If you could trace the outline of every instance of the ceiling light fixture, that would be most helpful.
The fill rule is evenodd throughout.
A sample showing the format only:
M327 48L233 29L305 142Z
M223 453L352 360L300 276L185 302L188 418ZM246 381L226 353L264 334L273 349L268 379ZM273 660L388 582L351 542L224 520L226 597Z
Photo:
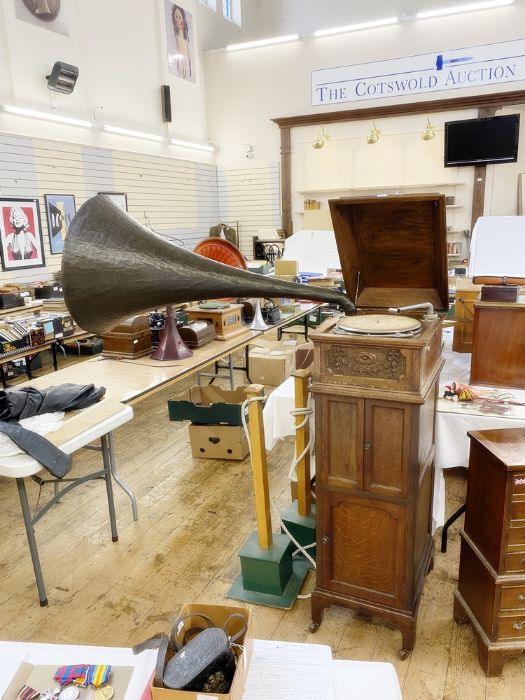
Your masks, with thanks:
M75 126L85 127L89 128L93 126L93 122L50 113L37 111L30 109L22 108L9 105L3 105L2 109L6 112L20 116L55 122Z
M110 133L142 139L160 142L163 141L163 137L159 135L143 132L107 125L103 125L103 130Z
M398 23L399 21L398 17L391 17L385 19L361 23L329 29L319 30L314 32L314 37L319 37L331 35L339 33L351 32L364 30L383 26L392 25Z
M326 133L323 126L321 126L317 133L317 134L312 144L312 148L317 149L315 150L321 149L324 147L327 141L330 137L330 135Z
M428 116L427 115L426 122L426 126L424 130L421 134L421 136L422 140L427 141L434 139L435 135L435 130Z
M418 12L416 15L416 19L424 19L447 15L480 10L497 8L513 4L514 0L485 0L487 1L471 3L457 6Z
M169 140L172 145L189 148L211 152L215 152L215 146L210 144L204 144L193 142L173 138Z
M368 136L367 137L367 143L371 145L374 144L378 142L380 137L380 130L376 128L375 122L372 122L372 127L370 132Z
M232 51L255 48L294 41L299 39L299 34L286 35L265 39L228 45L226 48L227 51Z

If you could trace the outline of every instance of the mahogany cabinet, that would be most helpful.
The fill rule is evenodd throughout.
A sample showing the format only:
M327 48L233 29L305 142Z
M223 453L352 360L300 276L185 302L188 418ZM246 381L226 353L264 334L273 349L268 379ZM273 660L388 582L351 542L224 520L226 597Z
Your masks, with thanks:
M468 433L471 440L464 530L461 533L461 545L458 587L454 594L454 619L459 623L470 621L477 642L480 662L486 674L490 676L501 674L505 659L525 652L525 428L507 428Z
M487 302L477 301L474 305L474 316L470 384L509 387L525 389L525 297L519 297L519 302Z

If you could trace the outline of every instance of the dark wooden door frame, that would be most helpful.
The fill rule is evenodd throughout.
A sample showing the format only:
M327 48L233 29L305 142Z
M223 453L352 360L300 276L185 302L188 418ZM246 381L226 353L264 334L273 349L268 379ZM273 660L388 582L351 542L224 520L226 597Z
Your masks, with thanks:
M318 126L331 123L361 120L374 120L386 117L399 117L417 114L422 114L469 109L478 109L478 116L492 115L504 107L525 103L525 90L502 92L454 98L387 105L376 107L309 114L278 118L271 120L279 126L281 134L281 190L282 224L286 237L293 232L292 225L291 158L292 154L291 139L291 128L311 125ZM483 212L486 166L476 166L474 185L472 215L472 224Z

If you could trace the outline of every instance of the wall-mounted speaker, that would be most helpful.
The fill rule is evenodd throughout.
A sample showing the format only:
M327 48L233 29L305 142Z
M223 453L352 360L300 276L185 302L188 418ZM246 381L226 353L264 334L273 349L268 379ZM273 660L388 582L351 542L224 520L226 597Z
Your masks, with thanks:
M79 75L79 68L70 64L59 61L54 63L51 74L46 76L48 88L53 91L69 94L73 92L77 80Z
M172 120L171 100L170 93L170 85L161 85L161 95L162 117L164 122L171 122Z

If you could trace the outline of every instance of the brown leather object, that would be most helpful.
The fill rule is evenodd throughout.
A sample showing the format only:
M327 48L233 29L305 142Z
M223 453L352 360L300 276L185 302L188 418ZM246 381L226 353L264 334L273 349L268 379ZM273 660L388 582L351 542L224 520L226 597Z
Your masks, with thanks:
M295 357L296 369L309 369L313 363L314 359L314 345L312 341L308 341L297 346L296 351Z

